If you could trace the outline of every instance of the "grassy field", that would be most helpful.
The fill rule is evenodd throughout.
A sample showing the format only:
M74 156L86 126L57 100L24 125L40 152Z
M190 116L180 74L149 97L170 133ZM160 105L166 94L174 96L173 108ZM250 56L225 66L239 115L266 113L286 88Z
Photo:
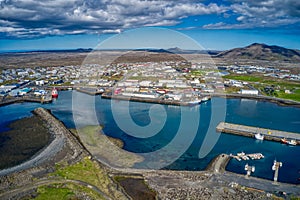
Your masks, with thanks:
M57 170L53 173L49 175L52 177L56 177L60 178L64 180L78 180L95 186L101 190L105 194L113 199L124 199L124 195L116 189L116 185L108 175L106 170L101 167L96 161L93 161L88 158L84 158L84 159L77 163L69 166L64 166L57 164ZM57 193L62 197L67 194L70 196L76 193L75 191L80 191L96 199L104 199L103 197L94 191L89 188L68 183L61 187L54 188L48 187L44 187L44 186L40 188L40 196L47 193L51 194L53 190L57 189Z
M38 193L39 195L34 199L38 200L46 200L44 199L52 200L69 199L75 199L76 195L75 194L71 189L67 188L60 188L48 186L43 186L39 188L38 189Z
M227 75L222 78L229 79L238 80L242 81L257 82L261 82L263 81L263 77L258 76L242 75L237 75L229 74L231 75Z
M282 79L276 79L268 77L257 76L251 75L236 75L232 74L230 75L224 76L224 78L229 79L239 80L242 81L246 81L252 84L255 88L259 89L261 93L265 95L272 96L284 99L294 100L300 102L300 83L298 82L290 81ZM265 87L271 87L278 91L273 92L275 93L269 94L265 93L264 90ZM285 90L290 90L292 94L289 94L285 93Z
M298 101L300 102L300 89L298 89L294 91L293 92L292 94L288 94L284 93L284 91L277 92L279 98L288 99L289 99L293 100Z

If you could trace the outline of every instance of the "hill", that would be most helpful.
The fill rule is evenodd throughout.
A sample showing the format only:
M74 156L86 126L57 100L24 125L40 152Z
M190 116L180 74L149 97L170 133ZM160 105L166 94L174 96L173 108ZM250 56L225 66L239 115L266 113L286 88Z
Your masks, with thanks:
M250 45L243 48L235 48L231 50L221 52L214 57L220 58L231 59L250 59L274 61L282 61L295 62L299 62L300 60L300 54L299 50L293 50L278 46L271 46L264 44L255 43Z

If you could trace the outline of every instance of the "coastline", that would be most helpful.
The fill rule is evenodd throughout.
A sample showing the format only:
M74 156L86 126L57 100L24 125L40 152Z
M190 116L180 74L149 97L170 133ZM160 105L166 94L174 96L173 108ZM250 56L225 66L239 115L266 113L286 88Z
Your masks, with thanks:
M261 95L256 96L252 95L235 94L219 93L209 93L210 96L213 97L229 98L246 99L257 100L275 103L281 106L290 106L300 108L300 102L295 101L291 100L278 98L265 96ZM139 102L148 103L152 103L168 105L183 106L189 106L191 105L187 102L165 100L155 99L150 99L134 97L118 96L114 96L110 95L103 93L100 98L121 100Z
M94 88L89 88L92 90L88 90L85 88L75 88L71 87L74 90L78 92L93 96L99 95L104 99L112 99L130 101L137 102L150 103L166 105L185 106L192 106L188 102L184 102L175 100L167 100L157 99L145 98L133 97L117 95L113 96L107 93L98 91ZM300 102L292 100L266 96L262 95L250 95L230 93L207 93L208 96L215 97L228 98L245 99L256 100L268 102L275 103L280 106L289 106L293 107L300 108ZM2 101L0 101L0 107L5 106L10 104L26 102L47 103L52 103L52 97L45 100L41 100L40 98L24 97L13 97L8 100L4 100L2 96ZM58 89L61 90L68 90L70 87L64 86L66 87L59 86Z
M231 98L247 99L254 100L264 101L268 102L275 103L278 105L283 106L290 106L300 108L300 102L292 100L279 98L274 97L270 97L262 95L246 95L242 94L224 93L211 93L211 96L214 97Z

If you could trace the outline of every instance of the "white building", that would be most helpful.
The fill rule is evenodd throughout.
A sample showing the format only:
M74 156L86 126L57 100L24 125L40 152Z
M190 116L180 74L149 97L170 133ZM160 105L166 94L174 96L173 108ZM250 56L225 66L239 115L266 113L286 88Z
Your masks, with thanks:
M259 91L254 89L253 90L241 89L240 93L242 94L251 95L258 95Z

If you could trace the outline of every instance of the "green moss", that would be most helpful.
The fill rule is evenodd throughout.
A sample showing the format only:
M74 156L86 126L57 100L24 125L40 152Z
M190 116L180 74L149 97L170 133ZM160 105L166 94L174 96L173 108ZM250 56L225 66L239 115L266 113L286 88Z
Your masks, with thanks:
M108 185L110 181L108 177L104 171L98 166L98 164L92 161L88 158L86 158L82 160L82 161L70 166L64 168L60 168L54 173L57 175L67 179L80 180L91 184L96 186L100 188L101 188Z
M51 176L56 176L60 177L65 180L78 180L93 185L99 189L108 196L114 199L121 199L123 198L123 194L116 190L115 184L110 178L107 173L96 161L92 161L89 157L86 157L79 162L75 164L68 166L64 167L59 165L56 166L57 170L53 173L52 172ZM87 188L86 188L89 192L91 190ZM100 198L95 198L98 199Z
M34 199L39 200L46 200L44 199L51 200L63 200L76 199L75 193L70 189L68 188L64 188L47 186L43 186L38 188L38 196Z

